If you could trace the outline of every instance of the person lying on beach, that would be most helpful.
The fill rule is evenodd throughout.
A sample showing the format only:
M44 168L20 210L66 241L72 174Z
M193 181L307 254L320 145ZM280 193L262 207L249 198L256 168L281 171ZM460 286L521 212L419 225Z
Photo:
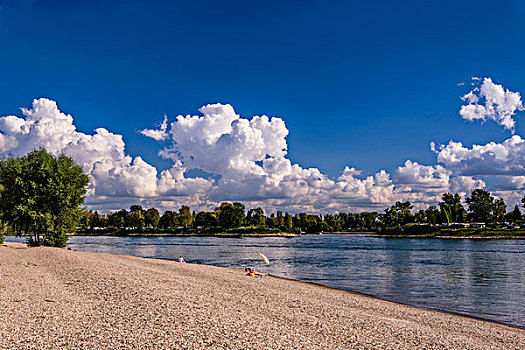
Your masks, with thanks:
M254 270L254 269L249 267L245 267L245 273L246 271L248 276L254 277L258 276L260 277L268 275L267 273L257 272L259 271Z

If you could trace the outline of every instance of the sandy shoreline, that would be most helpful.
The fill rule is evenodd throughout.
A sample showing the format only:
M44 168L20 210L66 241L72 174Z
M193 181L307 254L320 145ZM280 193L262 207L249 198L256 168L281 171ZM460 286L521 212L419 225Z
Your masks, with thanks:
M51 248L26 248L23 244L7 243L0 247L0 349L293 349L525 349L525 331L497 324L410 307L346 292L278 278L252 278L237 270L143 258L99 254Z

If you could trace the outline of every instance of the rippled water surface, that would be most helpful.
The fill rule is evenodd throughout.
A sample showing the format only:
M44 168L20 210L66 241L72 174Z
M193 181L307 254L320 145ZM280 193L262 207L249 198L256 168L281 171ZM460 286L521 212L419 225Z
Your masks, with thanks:
M200 260L205 264L239 268L250 266L275 275L371 295L416 306L476 316L520 327L525 327L525 240L503 240L387 239L353 235L309 235L293 238L268 237L262 238L163 237L71 237L69 247L73 249L101 253L133 255L143 257L176 260L181 255L189 262ZM268 267L258 256L260 251L272 261ZM7 241L21 241L9 236Z

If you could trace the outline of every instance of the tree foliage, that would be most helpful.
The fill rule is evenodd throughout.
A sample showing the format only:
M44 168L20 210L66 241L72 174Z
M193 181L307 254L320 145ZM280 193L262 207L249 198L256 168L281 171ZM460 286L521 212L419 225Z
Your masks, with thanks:
M34 244L41 244L62 247L67 243L68 233L73 231L80 217L81 211L80 206L83 204L89 179L80 166L74 163L73 159L64 155L56 157L48 153L44 148L29 152L26 156L19 157L10 157L0 161L0 213L3 219L16 234L29 234L34 235Z
M155 208L151 208L146 210L145 215L145 224L147 227L151 227L153 228L157 227L160 220L160 216L159 211Z
M472 191L471 196L466 198L470 218L474 221L481 222L490 223L494 221L494 214L493 216L495 199L489 192L482 189L476 189Z
M196 214L194 225L197 227L212 227L217 226L218 223L215 212L200 212Z
M264 224L265 216L263 209L259 207L256 208L248 210L248 212L245 219L246 219L246 224L251 225L259 226Z
M494 202L492 215L495 222L501 222L505 220L506 210L506 205L503 199L501 198L495 198Z
M240 227L244 223L245 215L245 207L242 203L236 202L235 203L223 202L214 210L218 218L219 225L225 228L229 228Z
M131 205L129 214L127 218L129 221L129 226L133 228L143 228L145 225L145 210L139 205Z
M192 215L190 207L186 205L183 205L179 210L179 212L180 224L185 227L187 227L191 225L192 223Z
M437 224L439 221L440 215L440 211L434 206L429 206L425 211L425 217L426 215L425 221L433 225Z
M506 218L507 220L516 224L520 224L523 220L523 216L518 206L519 205L515 205L514 209L506 215Z
M387 227L397 227L408 223L413 222L414 218L411 212L413 205L409 201L405 202L397 202L389 208L385 209L385 213L383 216L383 221Z
M444 193L442 196L442 200L439 204L440 209L443 220L449 223L461 223L465 222L467 218L467 214L461 202L461 196L458 194Z
M169 228L176 228L179 224L178 216L175 212L167 210L164 213L161 217L159 221L159 226L166 229Z

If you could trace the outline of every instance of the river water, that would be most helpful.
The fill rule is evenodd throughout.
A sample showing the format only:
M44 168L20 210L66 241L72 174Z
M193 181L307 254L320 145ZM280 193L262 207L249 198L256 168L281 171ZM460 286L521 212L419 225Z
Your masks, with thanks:
M182 255L188 263L200 260L203 264L240 268L251 265L258 270L282 277L321 284L330 287L367 294L380 298L425 308L479 317L519 327L525 328L525 240L511 239L487 240L453 239L392 239L376 238L359 235L334 235L324 234L288 238L276 237L252 238L176 237L71 237L68 245L71 249L101 253L132 255L142 257L175 260ZM266 255L271 263L267 266L259 256L259 252ZM8 237L6 241L21 241L20 238Z

